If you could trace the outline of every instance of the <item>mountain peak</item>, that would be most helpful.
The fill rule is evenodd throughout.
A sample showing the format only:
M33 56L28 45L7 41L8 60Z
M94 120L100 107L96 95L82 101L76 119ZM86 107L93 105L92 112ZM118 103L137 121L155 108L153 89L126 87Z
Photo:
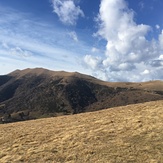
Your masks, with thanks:
M42 75L48 77L56 77L69 78L74 77L83 79L94 80L99 80L89 75L78 73L80 72L73 72L59 71L55 71L42 68L26 68L28 69L20 70L16 70L8 74L10 76L16 77L17 78L21 78L22 76L31 75L38 76Z

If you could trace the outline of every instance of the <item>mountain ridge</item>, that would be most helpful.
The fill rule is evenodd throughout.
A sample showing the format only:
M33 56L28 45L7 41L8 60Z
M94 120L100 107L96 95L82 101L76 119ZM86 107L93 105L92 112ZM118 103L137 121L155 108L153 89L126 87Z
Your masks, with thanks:
M77 72L53 71L41 68L37 68L33 69L17 70L5 75L0 76L0 105L6 106L0 109L0 117L7 117L8 121L15 121L31 119L39 118L44 117L57 116L67 114L74 114L79 113L99 110L119 106L125 106L125 105L159 100L163 99L163 81L152 81L140 83L136 83L118 82L115 83L111 82L107 82L100 80L88 75L81 74Z

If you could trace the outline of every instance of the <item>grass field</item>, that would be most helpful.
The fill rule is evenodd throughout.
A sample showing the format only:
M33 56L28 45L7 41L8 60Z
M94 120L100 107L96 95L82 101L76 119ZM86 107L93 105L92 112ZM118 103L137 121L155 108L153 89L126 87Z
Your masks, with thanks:
M51 118L47 118L22 122L7 124L0 124L0 163L17 163L21 162L30 163L91 163L163 163L163 101L156 101L142 104L130 105L123 107L119 107L95 112Z

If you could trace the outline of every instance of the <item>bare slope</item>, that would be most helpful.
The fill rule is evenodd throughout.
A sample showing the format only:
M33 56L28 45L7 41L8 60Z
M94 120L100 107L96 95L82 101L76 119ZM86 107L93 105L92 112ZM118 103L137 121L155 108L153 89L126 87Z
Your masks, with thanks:
M97 79L93 77L75 72L74 73L70 73L62 71L50 71L45 69L39 68L33 69L17 70L7 75L0 76L0 118L4 118L6 122L10 122L45 117L58 116L58 115L79 113L98 110L119 106L124 106L130 104L140 103L150 101L160 100L163 99L163 81L155 81L143 83L117 83L105 82Z
M9 124L0 125L0 162L7 163L31 162L42 163L47 162L62 163L84 163L82 162L90 163L94 162L99 163L120 163L124 162L143 163L159 163L163 162L163 101L157 101L141 104L137 104L94 112L81 114L34 120Z

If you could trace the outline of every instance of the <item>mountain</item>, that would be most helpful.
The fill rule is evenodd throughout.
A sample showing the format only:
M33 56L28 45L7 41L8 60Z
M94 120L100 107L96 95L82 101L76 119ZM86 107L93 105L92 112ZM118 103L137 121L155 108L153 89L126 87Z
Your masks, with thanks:
M0 150L1 148L0 157L0 163L18 163L22 162L39 163L93 163L91 162L100 163L163 163L163 100L161 101L157 101L140 104L136 104L106 109L94 112L84 113L66 116L47 118L9 124L0 125Z
M72 73L61 71L52 71L40 68L33 69L17 70L9 74L0 76L0 117L2 117L2 121L15 121L31 119L46 117L57 116L65 114L74 114L79 113L99 110L113 107L145 102L159 100L163 99L163 81L153 81L141 83L129 83L125 82L119 83L106 82L102 81L90 76L82 74L76 72Z

